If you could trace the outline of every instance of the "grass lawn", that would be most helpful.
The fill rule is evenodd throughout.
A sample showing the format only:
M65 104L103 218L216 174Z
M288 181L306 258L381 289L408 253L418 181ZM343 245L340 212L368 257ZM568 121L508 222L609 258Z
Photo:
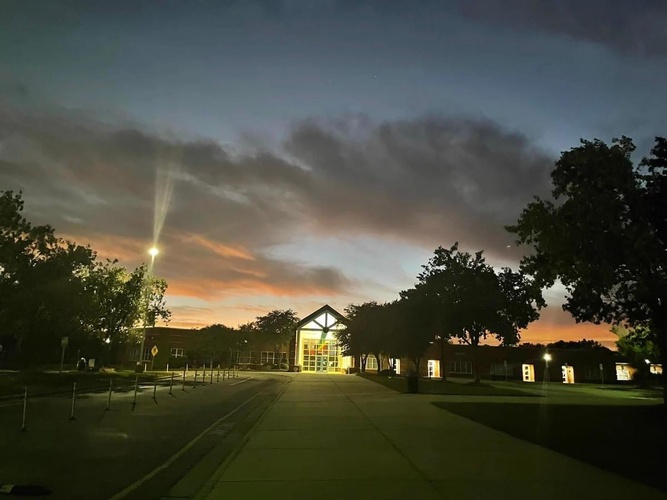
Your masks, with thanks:
M496 387L487 383L478 384L470 383L464 383L427 379L420 379L419 384L419 393L426 394L463 395L486 396L510 396L535 397L539 395L516 389L500 387ZM390 377L368 374L359 374L364 378L383 385L398 392L407 392L407 383L404 377Z
M614 473L639 481L667 491L667 483L664 478L667 467L667 456L664 451L667 445L667 431L665 410L660 405L632 406L537 404L515 403L475 403L433 402L436 406L492 428L606 469Z
M25 386L27 387L29 395L34 396L63 393L68 393L72 390L73 382L77 382L77 392L103 391L108 389L110 377L114 379L114 386L116 390L130 389L133 385L136 374L131 371L124 371L113 373L81 372L47 373L36 371L27 370L18 372L0 372L0 398L4 398L22 394ZM140 381L152 381L155 376L149 373L141 373Z

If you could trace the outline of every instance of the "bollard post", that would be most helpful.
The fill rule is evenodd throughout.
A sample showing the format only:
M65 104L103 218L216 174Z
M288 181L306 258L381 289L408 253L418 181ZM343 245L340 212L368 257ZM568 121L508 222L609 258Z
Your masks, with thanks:
M185 367L183 371L182 382L182 391L185 391L186 377L186 370Z
M74 382L73 385L72 401L71 408L71 414L69 420L71 421L75 420L75 411L76 391L76 382Z
M167 362L166 368L166 372L169 372L169 365Z
M220 371L218 367L217 374L217 381L219 384L220 380Z
M186 363L185 368L185 372L187 375L188 369L188 363Z
M108 397L107 405L105 411L109 411L110 410L110 406L112 393L112 378L110 378L109 386Z
M197 368L195 368L194 378L193 387L194 388L196 388L197 374Z
M132 410L133 412L137 403L137 399L138 383L138 374L135 379L134 395L132 403Z
M172 391L174 376L174 372L171 372L170 384L169 391L169 395L172 395Z
M22 419L22 423L21 432L27 432L26 423L27 398L27 387L24 387L23 409Z
M157 402L156 394L157 386L157 379L158 381L157 373L154 377L154 385L153 398L154 402L158 403Z
M205 385L206 375L206 365L204 362L203 366L202 383L202 385Z

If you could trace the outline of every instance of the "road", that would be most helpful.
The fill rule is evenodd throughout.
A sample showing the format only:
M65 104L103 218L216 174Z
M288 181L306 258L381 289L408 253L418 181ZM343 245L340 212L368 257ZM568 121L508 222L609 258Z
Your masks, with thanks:
M224 458L236 448L245 434L292 378L286 374L241 373L238 377L195 388L189 382L184 392L179 384L168 394L168 387L158 387L156 401L152 399L153 387L143 387L138 394L136 408L132 410L133 392L113 394L110 410L106 412L107 394L91 394L82 396L76 401L75 420L70 420L72 398L58 397L28 401L26 421L27 432L21 432L22 404L6 404L0 408L0 484L35 484L51 489L51 499L144 499L168 497L170 490L178 483L181 496L194 494L197 488ZM187 474L189 479L178 482ZM205 460L211 454L215 460Z

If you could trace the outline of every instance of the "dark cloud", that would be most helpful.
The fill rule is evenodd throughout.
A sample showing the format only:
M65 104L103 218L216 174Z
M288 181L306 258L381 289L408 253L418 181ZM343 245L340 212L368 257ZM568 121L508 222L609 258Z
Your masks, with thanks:
M466 0L459 2L459 12L473 19L487 23L508 26L519 31L542 30L551 33L565 35L576 39L600 44L620 53L659 56L667 56L667 31L664 27L667 22L667 3L661 0L637 0L630 2L623 2L611 0L588 0L584 1L570 0L514 0L510 2L499 0Z
M501 226L513 222L531 196L546 193L551 160L533 147L528 138L489 121L436 116L377 123L364 116L347 116L327 121L312 119L294 124L281 150L233 151L207 140L180 140L162 137L136 128L116 127L61 110L41 113L6 104L0 106L0 189L24 189L28 211L72 238L88 240L104 254L130 260L139 259L152 239L156 176L174 188L160 243L168 249L159 261L175 292L203 298L243 291L279 295L327 295L349 291L356 283L341 269L276 259L270 253L271 246L298 241L300 236L314 235L340 236L371 235L381 239L407 242L431 249L459 240L465 249L486 249L490 257L509 258L517 256L505 248L513 240Z

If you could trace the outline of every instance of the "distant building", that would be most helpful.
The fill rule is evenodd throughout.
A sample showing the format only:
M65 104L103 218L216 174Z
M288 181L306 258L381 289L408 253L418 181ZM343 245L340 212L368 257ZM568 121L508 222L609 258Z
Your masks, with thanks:
M560 381L567 383L611 383L632 381L636 371L619 353L606 349L549 349L542 347L513 347L479 346L475 351L471 346L459 344L445 344L444 353L436 340L426 351L420 362L419 372L422 377L441 378L444 372L447 377L473 377L474 356L481 379L520 380L527 382ZM296 326L294 336L284 352L275 353L273 344L253 344L251 349L239 350L233 353L234 362L246 368L258 368L286 363L291 371L300 371L308 373L349 373L359 371L361 364L359 357L345 356L335 334L343 325L345 317L329 305L324 305L301 320ZM186 364L219 363L220 359L188 359L188 353L192 351L195 330L161 327L147 329L145 346L142 361L149 366L153 362L156 369L163 369L168 365L175 368ZM398 375L404 374L413 364L408 358L390 359L382 355L380 360L370 354L366 361L366 371L373 373L393 368ZM128 362L137 362L139 345L129 350ZM662 374L661 364L650 363L650 373ZM154 345L158 352L154 360L151 351ZM548 353L548 362L544 357Z

